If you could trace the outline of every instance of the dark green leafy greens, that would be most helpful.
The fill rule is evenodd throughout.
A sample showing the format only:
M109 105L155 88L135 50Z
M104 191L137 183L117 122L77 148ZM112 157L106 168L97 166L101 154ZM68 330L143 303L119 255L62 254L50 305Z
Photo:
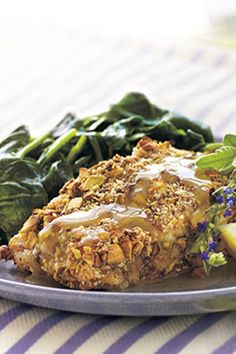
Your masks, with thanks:
M18 128L13 131L10 135L0 142L0 153L12 153L16 152L20 149L22 148L30 142L30 134L28 128L24 126L19 126Z
M62 154L61 154L57 156L57 160L52 163L46 164L41 170L41 182L47 193L48 198L49 200L56 196L61 187L63 186L66 181L73 177L73 171L71 165L66 160Z
M0 143L0 230L1 242L5 243L12 235L18 231L31 212L33 208L40 207L56 195L66 181L77 175L81 166L88 167L101 160L109 158L118 153L122 155L130 154L137 141L146 135L161 141L168 140L176 147L197 150L203 150L207 144L214 142L213 135L209 127L199 122L191 120L177 113L162 109L151 103L144 94L134 92L128 94L117 103L112 105L107 111L90 117L80 118L75 113L69 113L52 129L39 138L33 138L26 127L21 126L15 130Z
M41 182L41 176L40 171L36 163L32 160L28 159L22 160L9 155L2 155L0 159L0 228L1 242L7 242L6 236L11 235L17 232L31 212L33 208L40 207L47 202L47 194Z

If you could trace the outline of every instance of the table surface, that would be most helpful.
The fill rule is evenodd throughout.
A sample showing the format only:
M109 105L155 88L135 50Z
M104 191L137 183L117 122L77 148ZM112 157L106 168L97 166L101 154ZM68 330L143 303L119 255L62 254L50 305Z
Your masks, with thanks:
M70 30L66 31L60 28L45 27L36 29L31 33L19 25L19 41L15 44L1 36L0 77L0 90L1 134L5 134L21 123L26 123L37 133L45 131L69 110L77 111L80 116L101 111L128 91L143 91L159 105L177 110L212 125L214 131L218 136L236 129L236 108L235 104L236 86L236 52L198 42L185 41L164 43L151 41L111 40L104 36L94 35L87 36ZM185 353L236 353L236 312L165 318L119 318L82 315L38 308L1 299L0 304L0 353L91 353Z

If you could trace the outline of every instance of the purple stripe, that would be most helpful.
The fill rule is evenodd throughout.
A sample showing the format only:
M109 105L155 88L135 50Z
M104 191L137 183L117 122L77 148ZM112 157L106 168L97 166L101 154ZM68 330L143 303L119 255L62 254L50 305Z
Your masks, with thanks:
M87 324L81 328L64 343L54 354L67 354L74 353L74 351L78 348L92 336L103 328L108 325L116 319L119 317L100 317L95 320Z
M24 353L38 340L49 330L57 324L71 316L72 316L72 313L61 312L57 312L52 314L38 323L29 331L17 342L4 354L20 353Z
M20 305L15 306L7 311L0 315L0 330L2 330L9 324L17 318L23 314L27 312L32 309L32 307L28 305L22 304L18 304Z
M167 317L162 317L157 318L151 318L135 327L130 330L122 336L105 351L104 354L120 354L125 353L125 351L129 349L133 344L143 336L155 328L161 325L166 322L169 318Z
M188 344L196 337L211 326L216 322L223 318L226 314L224 313L215 313L213 314L206 315L202 317L198 320L198 321L194 323L189 327L177 335L165 344L158 350L157 350L156 354L176 354L180 352Z
M222 345L218 348L211 353L213 354L230 354L235 352L236 350L236 336L233 336Z

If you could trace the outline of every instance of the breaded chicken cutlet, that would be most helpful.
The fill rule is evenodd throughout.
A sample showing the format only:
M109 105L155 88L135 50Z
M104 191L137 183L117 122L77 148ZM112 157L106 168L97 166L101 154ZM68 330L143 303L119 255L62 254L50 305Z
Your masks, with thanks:
M58 196L42 209L36 209L16 236L9 241L9 249L5 249L5 258L13 258L18 268L35 273L43 272L60 283L71 288L88 289L126 288L130 285L187 271L191 266L186 257L186 252L191 245L197 224L205 219L205 211L209 207L211 192L223 183L218 174L196 170L196 152L174 149L169 142L159 143L148 138L144 138L138 143L131 156L123 157L117 155L110 160L101 162L88 169L82 167L78 178L69 182L63 187Z

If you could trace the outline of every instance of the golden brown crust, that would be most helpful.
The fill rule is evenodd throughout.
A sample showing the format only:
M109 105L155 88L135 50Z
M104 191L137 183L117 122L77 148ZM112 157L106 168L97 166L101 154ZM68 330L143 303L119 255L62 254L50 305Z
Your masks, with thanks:
M163 178L136 179L139 171L144 171L150 164L159 164L166 156L192 159L196 157L195 153L173 148L169 142L158 143L148 138L144 138L138 144L134 151L132 156L122 157L118 155L107 161L103 161L89 169L82 168L77 179L69 181L62 189L59 196L53 199L47 206L42 209L35 210L20 232L11 240L9 246L19 269L35 271L37 265L51 277L63 284L72 288L86 289L124 287L148 279L160 278L171 272L177 273L186 270L188 266L184 259L191 233L197 221L202 214L192 217L198 211L200 202L196 196L194 186L187 183L177 176L168 175ZM122 225L110 214L86 226L80 225L76 227L61 225L52 221L58 221L58 217L82 210L87 211L102 205L110 205L111 204L139 207L146 216L146 221L141 218L126 218ZM214 175L208 175L213 182L206 187L206 195L208 200L210 191L223 182Z

